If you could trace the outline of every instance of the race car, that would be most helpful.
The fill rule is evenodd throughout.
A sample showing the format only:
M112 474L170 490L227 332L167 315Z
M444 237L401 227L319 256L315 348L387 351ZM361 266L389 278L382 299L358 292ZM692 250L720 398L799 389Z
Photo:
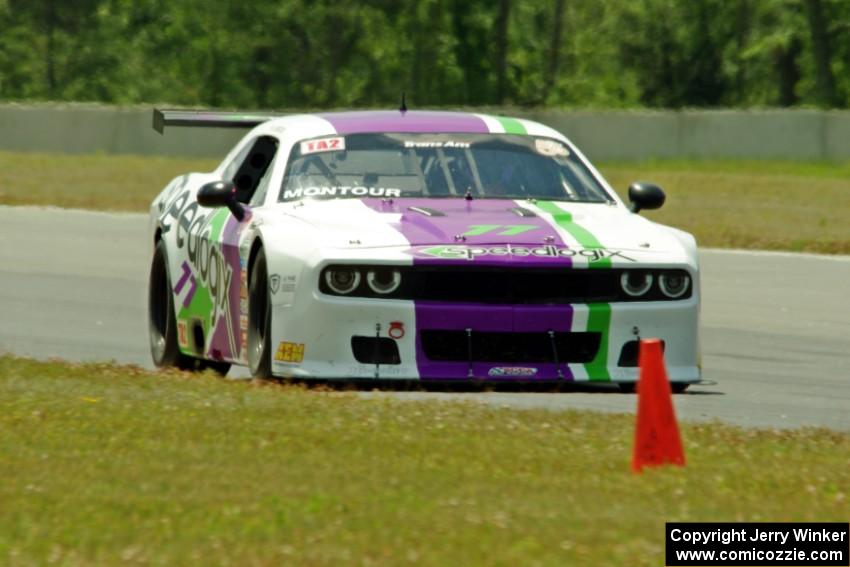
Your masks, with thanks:
M401 110L289 115L154 109L154 126L161 134L166 126L241 127L249 130L212 173L189 173L172 180L153 201L150 211L149 331L153 362L159 367L212 368L225 374L232 364L247 365L255 378L469 381L593 381L617 383L632 392L638 375L639 339L661 338L669 377L676 391L700 380L698 344L699 270L695 239L688 233L652 222L637 213L662 206L665 192L651 183L632 183L627 206L573 143L552 128L527 120L471 113Z

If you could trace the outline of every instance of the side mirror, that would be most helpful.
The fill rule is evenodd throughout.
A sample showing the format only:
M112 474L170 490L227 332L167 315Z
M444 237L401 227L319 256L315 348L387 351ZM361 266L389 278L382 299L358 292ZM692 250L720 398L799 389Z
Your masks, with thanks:
M658 209L664 204L666 196L663 190L658 186L654 184L645 182L635 182L629 186L628 193L629 200L631 204L630 208L632 212L637 213L643 209Z
M220 207L227 206L237 220L242 221L245 216L245 211L242 205L235 199L236 191L236 187L233 183L222 181L217 181L204 184L199 190L197 194L197 202L201 205L207 207Z

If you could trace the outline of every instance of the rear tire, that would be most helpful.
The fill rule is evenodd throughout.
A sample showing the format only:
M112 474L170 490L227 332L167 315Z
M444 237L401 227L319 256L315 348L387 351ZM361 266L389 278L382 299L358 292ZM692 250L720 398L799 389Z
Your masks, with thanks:
M249 367L252 376L261 379L267 379L272 377L271 364L271 315L267 265L264 250L260 248L252 266L249 281L248 331L247 342Z
M231 364L223 361L214 361L196 358L185 355L179 349L171 283L168 268L166 248L164 241L160 240L156 245L150 272L148 301L149 337L151 353L154 364L160 368L176 367L182 370L199 371L210 369L223 376L229 371Z
M161 240L156 244L150 272L148 296L149 334L150 347L153 363L159 368L175 367L187 370L191 365L192 361L180 352L178 344L170 277L168 273L165 242Z

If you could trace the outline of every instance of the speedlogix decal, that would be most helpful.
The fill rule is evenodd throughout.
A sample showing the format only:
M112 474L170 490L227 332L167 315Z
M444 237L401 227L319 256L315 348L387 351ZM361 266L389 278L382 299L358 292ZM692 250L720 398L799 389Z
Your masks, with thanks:
M211 352L230 353L235 359L244 347L239 339L239 313L231 306L230 291L234 286L234 276L242 278L237 250L233 248L229 257L221 241L228 232L239 231L238 223L224 208L208 213L192 198L191 191L185 190L171 195L165 203L158 220L163 236L172 234L178 255L187 258L180 265L181 271L176 274L173 291L180 307L177 314L178 320L198 319L203 326L205 341L204 349ZM182 349L188 348L191 342L187 339L178 343Z
M443 246L417 247L412 249L413 254L417 256L454 260L462 260L473 261L478 258L487 256L496 257L527 257L550 258L585 258L590 262L596 262L608 258L617 257L627 261L634 262L635 260L627 256L620 251L601 248L571 248L563 246L549 245L537 247L519 246L508 245L491 247L481 246L447 245Z
M227 293L230 287L234 269L224 259L220 243L215 242L212 235L212 220L217 219L221 224L227 213L219 210L211 214L200 213L198 202L189 199L190 193L186 191L176 198L160 218L163 235L176 229L175 243L178 249L186 248L189 264L183 264L184 273L188 276L193 272L198 274L201 285L208 289L212 300L212 321L216 320L219 313L227 308ZM177 281L176 293L181 293L183 286L183 279ZM187 297L185 304L187 308L193 297Z

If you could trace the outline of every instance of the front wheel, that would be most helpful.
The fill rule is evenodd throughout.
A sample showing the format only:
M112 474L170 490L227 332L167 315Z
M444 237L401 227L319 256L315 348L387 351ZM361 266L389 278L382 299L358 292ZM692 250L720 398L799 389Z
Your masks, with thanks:
M249 278L249 287L248 332L247 341L249 368L253 377L263 379L271 378L271 310L268 281L268 270L264 250L260 248L254 261Z

